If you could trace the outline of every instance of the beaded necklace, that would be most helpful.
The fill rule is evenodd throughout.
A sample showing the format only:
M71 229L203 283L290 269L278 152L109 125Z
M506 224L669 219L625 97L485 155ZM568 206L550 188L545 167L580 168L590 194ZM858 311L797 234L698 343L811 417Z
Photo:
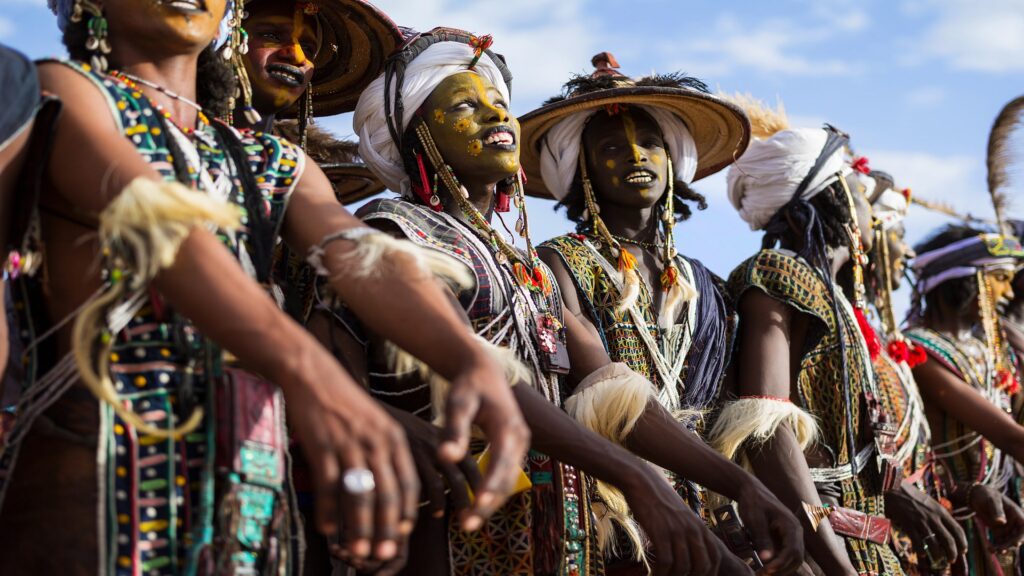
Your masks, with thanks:
M437 181L439 177L472 227L484 238L499 265L509 267L516 282L531 294L537 309L534 331L540 359L545 371L558 374L567 374L570 368L568 353L564 341L564 326L551 310L559 298L530 239L521 169L515 178L513 200L519 210L519 219L515 228L526 243L526 252L525 256L503 240L500 234L468 199L468 191L459 183L452 170L444 161L425 123L419 122L416 126L416 134L428 158L435 170L433 194L431 198L431 205L437 197Z
M197 126L191 128L183 126L177 122L167 110L150 98L149 103L160 114L187 136L192 136L198 128L203 128L209 125L209 120L201 106L195 102L155 83L125 72L117 71L109 71L108 75L124 84L135 92L138 96L142 95L140 84L154 89L174 100L179 101L197 110Z
M437 180L440 178L464 215L469 219L471 225L486 237L500 264L511 265L515 277L520 284L532 291L540 292L545 295L550 295L552 291L551 282L547 275L530 239L521 172L515 178L514 202L519 210L519 218L515 229L526 242L526 253L525 257L502 239L500 234L468 199L468 192L458 181L451 168L444 161L425 123L421 122L416 125L416 133L428 158L435 169L434 188L431 203L437 196Z

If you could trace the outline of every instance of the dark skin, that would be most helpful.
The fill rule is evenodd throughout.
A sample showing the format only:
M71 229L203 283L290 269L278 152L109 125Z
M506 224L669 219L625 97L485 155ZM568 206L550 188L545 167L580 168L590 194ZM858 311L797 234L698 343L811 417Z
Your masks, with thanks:
M915 367L913 371L925 404L926 413L933 430L940 430L944 419L954 419L980 434L1017 461L1024 457L1024 429L1008 414L1000 409L971 386L939 362L929 361ZM981 486L970 491L971 501L966 503L978 514L980 520L992 530L997 548L1017 547L1024 539L1024 513L1018 505L991 487ZM940 302L938 306L926 309L923 324L932 329L956 338L967 337L980 319L977 303L964 307ZM995 270L987 273L995 302L1012 300L1014 296L1012 271Z
M748 290L740 299L738 307L741 318L736 371L736 395L741 396L765 396L790 399L798 404L797 385L801 362L812 321L811 317L757 290ZM831 465L829 457L820 449L803 452L794 433L787 424L779 427L774 436L757 450L748 450L747 455L757 477L792 511L801 519L805 543L810 556L825 574L856 575L843 545L827 521L822 521L816 532L802 512L802 503L820 505L822 501L810 477L809 467ZM860 194L854 194L854 205L865 249L870 250L872 239L869 234L871 221L870 208ZM831 264L833 279L850 257L847 247L834 248ZM783 245L785 249L796 251L801 247Z
M754 477L723 457L673 419L659 404L653 403L625 442L628 449L642 457L737 501L765 566L764 574L787 573L799 566L803 556L799 524L794 516ZM659 127L648 114L639 109L628 109L614 116L599 113L592 117L583 134L583 144L587 167L604 222L613 235L649 242L656 238L659 225L654 209L668 189L668 154ZM553 271L562 291L566 309L584 332L580 346L592 347L596 344L601 350L587 349L586 355L596 357L606 355L594 322L584 310L574 283L562 260L551 250L541 250L541 257ZM635 244L623 243L622 247L630 251L637 259L640 271L649 286L660 286L661 258L659 254ZM663 304L663 297L655 302L656 310Z
M253 107L263 116L256 129L269 131L279 113L293 106L304 94L315 72L314 58L319 48L315 33L316 17L301 13L293 2L260 1L248 3L245 26L249 34L249 49L245 59L246 69L252 84ZM471 483L475 491L480 489L480 476L468 453L455 462L440 458L440 448L443 442L441 430L403 412L383 406L403 429L427 499L431 504L427 512L433 514L440 510L445 499L438 497L445 483L456 488L452 493L452 501L469 517L474 514L468 495L465 470L472 470ZM307 326L326 347L340 340L347 349L339 351L339 358L355 377L366 383L365 360L361 355L361 348L350 338L338 338L331 335L332 319L324 311L314 310ZM401 566L402 554L394 561L374 564L377 570L388 570ZM355 562L354 557L342 547L332 544L333 553ZM234 117L240 126L246 123L245 116L239 111ZM311 547L309 554L316 554L324 548Z
M889 272L891 288L894 291L898 289L902 282L907 262L917 256L913 249L905 240L905 226L901 223L883 232L887 242Z
M252 85L253 93L252 106L263 116L258 129L266 131L271 127L277 114L289 108L302 97L314 74L314 58L319 48L315 33L316 17L296 12L295 2L264 1L248 3L249 16L243 25L249 33L249 50L245 59L246 69ZM235 113L236 121L244 125L245 121L244 114Z
M419 486L401 429L368 399L364 404L339 367L317 375L314 368L334 360L315 359L323 350L313 345L285 358L262 353L282 363L272 368L257 360L255 369L282 385L291 411L302 414L292 428L306 450L316 484L318 529L332 535L344 519L343 545L356 557L394 558L415 517ZM336 292L368 323L451 379L453 396L440 450L442 459L458 463L467 451L470 423L477 423L492 441L492 461L473 511L486 518L508 494L530 436L507 388L490 384L505 381L501 370L473 340L443 301L440 286L400 261L392 269L397 278L386 273L351 283ZM42 86L66 102L53 150L54 163L45 192L59 211L92 218L135 176L156 177L119 131L112 118L95 112L107 108L103 95L88 80L63 66L51 64L40 67ZM110 24L111 57L122 69L194 100L197 57L213 38L224 11L224 0L207 0L205 10L181 12L170 5L129 0L108 0L105 5ZM44 218L49 293L48 310L51 318L64 318L99 286L92 229L59 217ZM303 254L328 233L361 225L336 202L326 177L314 164L308 166L292 198L284 234L291 247ZM75 464L79 449L58 443L44 448L51 466L63 467L87 492L94 481L94 458ZM353 498L340 487L343 470L366 466L374 472L377 487L374 494ZM216 318L238 294L238 282L221 275L215 288L231 295L225 302L210 299L213 287L188 281L190 289L203 292L201 302ZM62 523L69 526L93 525L95 508L58 485L46 505L52 509L65 503L56 496L68 495L66 510L81 512L81 521ZM182 125L195 125L197 111L152 89L141 89ZM96 409L70 399L53 410L80 416ZM338 241L327 247L327 261L344 259L353 244ZM95 550L87 532L69 536L69 549ZM431 334L447 333L443 345L410 327L409 318L421 318L412 324L431 327ZM83 435L94 433L95 421L63 423ZM194 319L202 316L169 294L167 300ZM68 351L70 328L57 334L58 352ZM198 323L215 340L224 330ZM86 551L77 561L93 566ZM254 343L257 331L242 332ZM42 469L40 476L51 477L55 471ZM95 146L81 147L83 140Z
M627 451L586 430L527 386L516 386L516 395L534 434L534 447L558 460L577 467L620 488L652 543L656 574L749 574L749 569L725 550L723 546L685 506L664 480ZM496 184L519 171L518 149L502 136L497 143L487 143L497 133L517 138L517 124L497 90L484 78L468 72L449 77L436 88L421 109L437 147L468 193L468 198L487 219L492 213ZM678 425L655 404L641 420L626 445L646 459L648 451L658 453L650 460L660 465L677 466L682 459L678 451L665 448L665 433L672 434ZM563 314L569 352L572 366L568 379L571 385L611 362L599 341L594 340L572 314ZM455 202L447 201L444 209L458 219L466 218ZM658 448L649 445L651 430L656 435Z
M909 535L919 558L929 558L923 546L939 546L938 553L950 561L964 554L967 549L966 535L950 514L938 502L910 483L903 482L898 488L885 494L885 506L886 514L900 530ZM877 282L884 282L883 265L888 267L891 290L898 289L902 280L902 273L906 260L914 256L914 251L904 242L904 225L898 224L881 233L886 243L888 262L879 264L877 252L871 252L870 268L875 272ZM876 370L892 369L880 359L876 361ZM936 540L926 542L925 539L933 535Z

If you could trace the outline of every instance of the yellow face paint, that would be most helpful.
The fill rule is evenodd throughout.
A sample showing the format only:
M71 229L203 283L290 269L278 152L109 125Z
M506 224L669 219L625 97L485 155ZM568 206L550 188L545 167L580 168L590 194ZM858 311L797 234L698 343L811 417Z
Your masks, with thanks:
M619 186L621 182L619 177L617 176L613 176L612 179L612 184L617 187Z
M483 142L479 139L471 140L467 148L468 153L474 156L478 156L482 152L483 148Z
M469 128L471 123L469 119L464 118L457 121L454 126L456 132L461 133L465 132Z
M299 66L304 65L307 61L306 56L301 46L300 38L305 24L303 8L297 6L293 14L292 41L295 52L296 61Z
M439 107L433 111L434 117L434 121L439 124L444 124L445 120L445 114Z
M608 159L605 164L608 169L614 169L616 166L616 162L612 159Z
M634 122L629 112L624 110L621 115L628 143L632 149L634 162L640 163L643 156L637 144L636 127Z
M470 74L471 80L477 92L480 104L485 108L492 110L500 115L504 116L504 111L493 104L487 95L487 90L481 78L478 74Z

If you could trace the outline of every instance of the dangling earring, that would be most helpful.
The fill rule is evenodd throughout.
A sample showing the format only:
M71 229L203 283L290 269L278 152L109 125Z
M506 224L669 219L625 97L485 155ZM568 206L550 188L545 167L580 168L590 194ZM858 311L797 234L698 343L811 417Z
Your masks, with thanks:
M108 38L108 23L101 8L89 0L76 0L70 20L75 23L81 22L86 11L90 14L87 26L89 33L85 46L86 50L90 53L90 65L96 72L101 74L106 72L108 68L107 55L111 53L111 48Z
M237 90L229 102L232 116L239 98L242 99L243 113L248 123L253 126L261 121L261 116L252 106L252 89L250 80L244 64L244 57L248 52L248 33L244 30L242 23L246 15L243 0L233 0L228 26L230 30L228 40L220 50L221 57L231 65L238 82Z
M313 115L313 97L312 93L313 89L310 82L303 94L302 101L299 112L298 124L299 132L299 146L305 151L307 142L307 133L309 125L312 123Z

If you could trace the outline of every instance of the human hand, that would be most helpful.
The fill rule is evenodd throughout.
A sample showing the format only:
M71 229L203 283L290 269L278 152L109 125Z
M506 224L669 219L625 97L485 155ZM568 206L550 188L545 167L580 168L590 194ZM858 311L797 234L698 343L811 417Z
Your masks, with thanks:
M420 485L403 429L358 386L341 384L334 380L313 378L283 385L291 428L308 459L315 488L315 512L317 529L331 540L339 536L337 552L357 561L369 560L390 561L398 557L414 524L418 509Z
M447 504L451 504L456 513L463 512L470 507L472 493L477 490L482 478L474 458L468 454L456 464L441 460L438 448L441 442L441 430L418 416L383 403L383 408L404 430L423 490L419 507L436 518L443 517ZM345 550L337 546L331 546L331 554L349 564L361 572L386 575L395 573L405 565L407 551L405 547L395 558L387 562L370 559L361 561L355 559Z
M968 544L964 532L949 513L939 503L916 487L907 483L903 483L895 489L885 493L885 505L886 515L892 520L894 525L909 536L922 564L930 563L931 558L944 559L942 567L938 563L930 569L938 570L951 563L966 552Z
M763 575L788 574L798 569L804 558L804 541L801 525L795 515L787 508L759 481L752 477L749 481L742 485L736 500L740 516L753 542L753 546L764 565L758 573Z
M718 574L723 561L724 544L708 530L699 517L687 507L681 498L660 475L649 468L644 463L637 461L636 470L623 474L628 479L620 488L635 518L650 541L653 571L656 576L681 575L697 576ZM750 570L738 562L747 571L734 573L749 574ZM730 562L729 566L740 569Z
M1010 499L994 488L980 484L976 484L969 489L968 496L970 509L976 513L977 519L991 531L994 546L1000 550L1019 547L1024 539L1024 513L1019 506Z
M521 465L530 444L530 433L505 377L497 362L488 357L483 361L476 363L452 380L445 407L446 417L441 436L442 442L439 451L441 460L453 464L463 461L467 453L471 426L475 424L484 434L489 441L490 464L478 486L475 499L462 515L461 524L465 530L475 530L508 498L521 471Z
M425 507L425 511L435 517L444 517L446 505L450 502L457 515L470 509L473 494L477 493L482 482L482 477L475 459L468 452L456 464L441 459L439 455L442 438L442 430L413 414L384 404L385 411L404 429L423 489L420 506Z

